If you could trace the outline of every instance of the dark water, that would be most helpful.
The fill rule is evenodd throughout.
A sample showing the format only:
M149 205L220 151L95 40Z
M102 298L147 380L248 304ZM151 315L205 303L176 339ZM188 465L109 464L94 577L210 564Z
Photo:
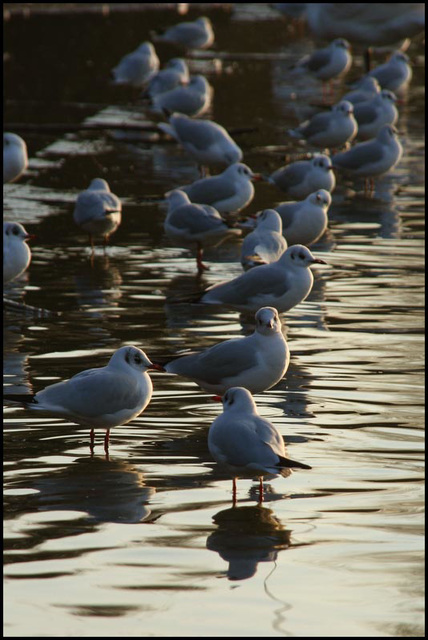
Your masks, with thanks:
M415 75L401 104L398 128L405 154L396 169L377 182L374 197L365 197L361 184L339 179L329 214L329 230L312 250L329 265L314 270L315 284L309 298L282 317L292 359L286 377L275 388L256 397L261 414L274 422L285 438L289 455L314 467L270 482L263 505L257 505L257 484L245 479L238 483L238 507L231 509L231 482L218 475L207 448L207 430L221 408L193 383L168 375L153 373L154 397L144 413L129 424L112 430L109 461L104 456L100 431L94 457L90 458L88 430L60 419L35 417L22 409L5 409L5 636L201 636L423 637L423 434L424 64L423 44L415 40L409 50ZM166 295L189 291L240 274L239 244L227 243L205 255L211 270L198 281L190 252L167 244L162 228L166 207L158 200L167 190L198 178L197 166L174 144L147 133L119 134L110 130L59 132L44 130L41 125L90 122L154 122L131 91L109 85L109 71L122 56L149 37L150 29L182 20L173 10L160 9L143 12L14 16L5 23L5 128L21 134L29 144L30 166L23 179L4 188L5 219L18 219L36 237L29 274L8 289L8 297L62 313L58 318L35 318L4 312L4 380L8 394L36 390L88 367L104 365L113 351L124 344L137 344L153 359L185 347L199 348L253 331L252 318L222 308L166 303ZM216 92L209 116L229 129L249 128L235 137L253 171L270 172L306 150L285 135L307 103L320 102L321 90L317 84L305 86L293 102L285 67L314 46L310 37L295 30L264 4L241 4L233 10L205 7L217 33L214 51L190 57L190 71L205 73ZM92 268L86 239L71 221L75 197L95 177L104 177L123 202L123 220L105 255L98 247ZM286 198L273 185L258 183L250 214ZM179 53L172 46L156 46L162 63ZM362 74L362 59L357 50L349 80ZM29 132L10 128L10 123L35 124ZM187 17L202 14L194 6Z

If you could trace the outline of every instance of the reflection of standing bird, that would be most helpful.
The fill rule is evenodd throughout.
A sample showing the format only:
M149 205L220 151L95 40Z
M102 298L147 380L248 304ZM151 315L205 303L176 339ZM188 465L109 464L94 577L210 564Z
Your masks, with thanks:
M28 165L27 147L25 142L19 135L12 133L3 133L3 182L12 182L18 179L25 171Z
M223 396L223 413L215 419L210 428L208 436L208 447L211 454L218 464L231 474L233 481L233 500L236 501L236 478L260 478L260 501L263 501L263 477L275 477L279 475L288 476L291 468L311 469L310 466L287 458L283 438L274 425L259 415L256 405L250 392L242 387L232 387Z
M76 200L73 216L75 223L88 233L91 244L93 255L93 236L104 236L104 245L106 245L111 234L115 232L121 221L121 215L122 205L120 200L115 194L111 193L108 183L104 179L96 178L91 181L89 188L79 194Z
M29 239L34 237L27 233L21 224L14 222L3 222L3 283L9 282L23 273L29 266L31 259L31 252L29 247L26 242Z

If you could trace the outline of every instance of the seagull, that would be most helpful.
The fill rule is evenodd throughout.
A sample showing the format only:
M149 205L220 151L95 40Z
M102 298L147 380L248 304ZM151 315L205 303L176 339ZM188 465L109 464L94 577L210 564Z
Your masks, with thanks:
M175 138L188 153L197 161L199 165L222 164L227 166L242 160L243 155L242 151L222 126L212 121L200 119L193 119L186 115L175 113L169 117L169 123L159 123L158 127L163 131Z
M217 246L232 236L238 236L242 233L241 229L231 228L225 223L216 209L209 205L192 203L186 193L177 189L170 192L167 196L169 207L164 224L164 229L167 236L184 247L197 247L197 265L199 273L208 268L202 261L203 248L210 246Z
M333 170L333 166L329 157L323 154L318 154L307 160L303 160L292 163L275 171L268 179L268 181L275 184L293 198L299 199L303 199L318 189L324 189L330 192L334 190L336 182Z
M144 85L156 74L159 69L160 63L154 47L152 43L147 41L142 44L134 51L124 56L112 71L115 84L128 84L138 88Z
M219 466L225 470L232 476L233 484L233 502L236 503L236 478L260 478L260 501L263 501L263 477L273 478L279 475L288 476L291 468L312 469L309 465L292 460L286 457L286 452L283 437L273 424L259 415L256 404L250 392L242 387L236 386L227 390L222 399L223 407L223 413L214 420L209 429L208 438L208 447L212 456Z
M349 42L343 38L337 38L330 43L327 47L316 50L303 58L295 65L294 70L299 71L308 71L317 78L324 81L330 80L346 74L350 69L352 62L352 57L349 52L350 46Z
M8 132L3 134L3 182L14 182L24 173L28 165L28 160L27 147L25 142L19 135Z
M395 105L397 98L394 93L384 88L380 93L376 94L374 98L357 104L354 108L354 112L355 118L358 123L358 131L357 135L358 139L365 140L375 137L382 126L386 124L394 125L398 119L398 111Z
M94 178L87 189L79 194L76 200L73 218L76 224L89 234L92 250L92 256L94 251L93 236L104 236L104 245L107 244L109 236L116 231L121 221L121 215L122 205L120 200L115 194L111 193L108 183L104 179L98 178Z
M60 417L66 418L78 424L91 426L91 452L94 446L94 428L106 429L104 444L105 451L108 455L109 434L111 428L127 423L139 415L149 403L152 395L153 386L147 370L161 368L151 362L143 351L134 346L123 346L115 352L106 366L82 371L66 381L56 383L33 395L11 395L4 398L22 403L31 410L42 411Z
M387 62L376 67L368 73L369 77L375 78L383 89L387 89L393 92L398 93L402 92L410 82L412 75L412 69L409 63L409 58L403 51L396 51L391 56Z
M281 324L277 310L271 307L261 307L255 315L255 330L251 335L227 340L202 351L185 354L168 362L164 367L165 371L191 379L203 389L211 393L222 394L232 386L242 386L254 393L260 393L276 385L283 377L288 369L290 356L288 346L281 330Z
M245 270L264 264L268 264L277 261L287 248L287 242L282 233L282 222L281 217L278 212L273 209L265 209L256 216L256 228L244 238L241 249L241 264Z
M190 79L189 83L183 86L178 86L168 91L155 95L152 99L152 111L160 113L171 113L175 112L192 116L196 116L201 115L207 111L211 105L213 90L209 83L203 75L196 75Z
M254 312L262 306L271 306L277 309L279 313L285 312L301 302L309 295L313 284L313 276L309 268L313 264L326 264L324 260L315 258L306 246L294 245L289 247L276 262L252 269L229 281L213 285L206 290L198 300L203 303L214 304L222 304L240 311L250 311Z
M212 46L214 42L214 34L211 21L206 17L200 17L192 22L184 22L171 26L162 33L153 33L153 40L170 43L185 47L187 49L206 49Z
M26 241L35 237L30 235L20 223L14 222L3 222L3 283L9 282L23 273L29 266L31 259L31 251Z
M253 172L248 166L242 163L234 163L228 167L221 173L217 175L199 179L187 186L180 187L189 197L192 202L212 205L221 213L239 212L253 200L254 194L254 187L252 182L263 180L262 176Z
M352 103L354 106L360 102L364 102L373 98L381 92L381 88L376 78L365 75L355 85L353 89L342 97L342 99ZM354 110L354 116L355 114L355 108Z
M368 179L372 182L374 177L389 172L399 161L403 151L402 146L397 136L397 130L391 125L386 124L381 128L375 138L357 144L347 151L336 154L332 158L333 165L337 168L349 173L351 175Z
M148 97L152 99L158 95L169 91L181 85L184 85L188 83L190 78L188 66L186 62L183 58L173 58L168 61L164 68L158 71L151 79L142 97Z
M306 246L316 242L324 233L327 227L328 221L327 213L332 201L330 193L323 188L309 195L305 200L294 202L289 202L279 203L275 208L282 220L282 232L289 245L296 244L302 244Z
M299 125L297 128L289 130L288 133L293 137L305 139L312 145L323 148L336 148L341 147L355 138L357 134L358 126L354 114L354 109L353 104L343 99L329 111L315 114L311 119Z

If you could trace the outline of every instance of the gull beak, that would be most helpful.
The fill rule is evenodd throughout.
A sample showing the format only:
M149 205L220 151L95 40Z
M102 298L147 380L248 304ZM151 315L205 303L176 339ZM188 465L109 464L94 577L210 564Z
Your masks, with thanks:
M327 265L328 263L322 259L318 258L314 258L312 261L312 264L322 264Z
M157 363L151 363L150 369L156 370L158 371L165 372L165 370L163 366Z
M251 180L254 181L264 181L267 179L261 174L257 173L253 173L251 177Z
M37 238L37 236L33 234L29 234L27 233L24 239L25 239L25 241L29 240L33 240Z
M216 396L212 396L211 399L212 400L216 402L221 402L222 400L222 396L218 395L214 395Z

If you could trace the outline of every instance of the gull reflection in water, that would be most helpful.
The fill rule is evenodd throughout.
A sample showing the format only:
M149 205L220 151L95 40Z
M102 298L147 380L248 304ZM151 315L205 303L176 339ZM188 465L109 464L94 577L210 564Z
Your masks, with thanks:
M274 562L277 558L278 552L291 546L291 531L286 529L280 522L271 509L258 505L255 506L234 507L221 511L215 515L213 519L218 528L208 537L206 545L209 550L215 551L229 564L226 574L229 580L245 580L256 574L258 562Z
M32 487L38 490L39 508L46 511L65 510L86 512L91 518L98 522L137 523L143 521L150 515L151 511L147 504L155 492L155 488L145 486L143 473L125 461L113 461L100 457L85 457L76 460L71 464L55 473L37 478Z
M86 263L82 264L75 276L75 286L78 305L91 315L97 315L100 309L105 310L110 307L117 307L122 296L120 289L123 280L119 270L116 266L111 265L109 258L105 255L94 261L93 265Z

